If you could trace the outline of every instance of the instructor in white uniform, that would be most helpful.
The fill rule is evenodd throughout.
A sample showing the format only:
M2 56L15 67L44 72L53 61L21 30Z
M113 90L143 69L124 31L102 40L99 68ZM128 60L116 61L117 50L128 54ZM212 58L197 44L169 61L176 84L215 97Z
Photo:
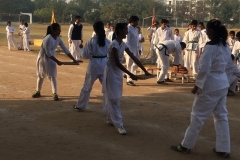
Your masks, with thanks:
M7 24L6 28L7 34L8 45L8 49L11 50L11 45L15 46L13 47L17 49L18 49L17 43L14 37L14 34L15 30L13 26L11 25L11 21L8 21Z

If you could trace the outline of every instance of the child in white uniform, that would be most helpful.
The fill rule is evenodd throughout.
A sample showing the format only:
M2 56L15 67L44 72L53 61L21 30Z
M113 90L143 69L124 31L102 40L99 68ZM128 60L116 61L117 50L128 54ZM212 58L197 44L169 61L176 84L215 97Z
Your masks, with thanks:
M19 27L19 31L18 35L20 40L19 43L19 49L22 50L23 50L23 32L25 29L24 21L22 20L21 19Z
M110 44L110 42L106 37L104 29L104 25L102 21L98 21L94 23L93 27L96 34L96 36L95 36L88 41L85 46L81 53L82 53L82 57L85 58L90 59L89 63L88 64L87 70L84 83L82 88L80 94L77 104L74 107L75 110L80 111L84 110L88 105L91 90L94 83L98 78L101 84L102 84L104 69L106 65L107 61L107 56L108 48Z
M30 40L30 28L28 27L28 23L24 23L24 27L25 25L23 32L23 47L24 51L30 51L29 38Z
M227 41L227 44L229 45L231 52L233 49L234 45L236 41L235 35L235 31L230 31L229 33L229 37Z
M136 27L138 31L139 37L138 36L139 41L138 45L139 55L143 55L144 53L143 47L142 43L145 42L144 36L143 35L141 31L141 28L140 27Z
M111 33L110 31L107 37L111 42L113 40L114 30L115 32L115 27L113 26L109 27L111 28Z
M226 43L228 32L227 34L227 29L223 26L219 20L212 20L207 23L207 35L211 41L207 43L202 54L200 58L200 62L199 71L196 79L195 86L192 90L192 93L196 95L193 105L191 115L191 120L190 124L185 133L184 138L181 143L182 144L170 146L173 150L185 153L189 153L191 148L193 148L197 139L199 133L206 119L212 114L214 119L214 123L216 132L216 145L213 151L223 157L228 158L230 155L230 139L228 119L228 113L226 105L226 98L228 90L229 84L227 75L225 72L225 68L227 64L230 59L230 51L228 46Z
M11 26L11 21L8 21L7 24L6 28L7 34L8 45L8 49L11 50L11 45L15 46L13 47L17 49L18 49L17 43L14 37L14 32L15 30L13 26Z
M148 38L151 44L150 45L151 62L152 64L156 64L157 60L157 57L155 49L153 42L155 38L155 35L156 31L159 27L159 22L155 21L153 25L147 28L149 29L146 29L150 32L148 36Z
M33 94L32 97L35 98L41 97L40 91L41 91L42 86L44 78L47 77L49 78L51 82L53 95L53 99L56 101L58 100L57 89L57 84L56 80L57 74L57 69L56 64L61 65L62 65L62 62L57 59L55 53L55 49L57 48L58 44L68 56L70 58L76 63L78 62L72 57L72 56L69 50L67 49L62 40L59 36L61 32L60 24L56 23L52 23L51 28L52 32L46 36L43 40L41 48L37 59L36 70L37 75L38 79L37 80L37 84L36 93Z
M182 42L183 38L179 33L179 29L175 29L174 32L174 40L180 42Z
M237 32L236 37L236 41L232 50L232 53L235 57L236 63L238 68L240 69L240 32Z
M103 87L103 91L105 98L106 105L104 105L104 109L108 111L107 121L109 125L109 123L111 123L116 127L120 135L121 134L126 134L126 132L123 126L122 118L120 108L120 99L122 96L123 83L123 79L122 72L124 72L130 76L132 80L136 80L139 78L133 74L125 68L122 64L122 59L124 55L124 50L129 55L134 62L135 63L145 72L145 75L150 75L146 70L138 59L134 55L129 49L127 45L121 40L125 38L128 32L127 29L127 24L125 23L117 23L115 31L116 35L116 39L111 42L109 49L108 56L108 60L104 73L104 77L102 87Z

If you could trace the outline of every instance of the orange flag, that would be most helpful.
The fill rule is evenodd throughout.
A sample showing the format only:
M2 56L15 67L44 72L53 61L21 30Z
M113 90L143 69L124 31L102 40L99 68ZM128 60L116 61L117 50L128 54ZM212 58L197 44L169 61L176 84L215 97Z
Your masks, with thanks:
M56 23L54 12L54 8L52 8L52 13L51 24Z

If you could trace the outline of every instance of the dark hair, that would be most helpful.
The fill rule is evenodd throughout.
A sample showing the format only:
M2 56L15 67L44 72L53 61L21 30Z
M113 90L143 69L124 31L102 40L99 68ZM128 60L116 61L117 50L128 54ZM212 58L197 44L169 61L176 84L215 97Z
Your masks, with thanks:
M236 37L240 37L240 32L237 32Z
M93 24L93 28L98 38L98 42L97 42L101 48L102 47L105 46L105 39L106 37L104 27L104 23L100 21L98 21Z
M180 42L180 44L183 50L184 49L186 48L186 44L184 42Z
M235 59L235 57L232 53L231 56L232 61L236 60Z
M23 24L27 27L28 27L28 23L26 22Z
M190 24L193 25L197 25L198 23L198 21L196 20L192 20Z
M11 22L12 21L7 21L7 24L10 24Z
M136 28L140 30L141 30L141 27L137 26Z
M139 19L137 16L131 16L129 19L129 23L135 22L140 20Z
M115 28L115 32L114 32L112 40L116 39L116 37L120 34L120 30L121 32L127 25L127 23L117 23Z
M51 26L49 26L48 25L47 30L46 36L49 34L53 33L52 32Z
M159 22L157 21L154 22L158 25L159 25Z
M213 39L212 37L211 42L214 44L218 44L218 46L221 41L222 43L225 47L228 36L228 33L226 27L222 25L222 24L219 20L213 19L214 20L210 20L207 24L207 29L212 29L214 32Z
M205 27L205 26L203 22L199 22L199 26L200 24L204 29Z
M235 31L230 31L229 34L231 34L235 35Z
M24 22L24 20L20 20L20 22Z
M60 29L60 25L57 23L52 23L51 26L51 30L52 32L58 29L59 27Z
M163 23L168 23L168 20L166 19L162 19L161 21L161 25Z
M77 15L75 16L75 20L80 19L81 19L81 16Z
M179 29L176 29L174 30L179 32Z

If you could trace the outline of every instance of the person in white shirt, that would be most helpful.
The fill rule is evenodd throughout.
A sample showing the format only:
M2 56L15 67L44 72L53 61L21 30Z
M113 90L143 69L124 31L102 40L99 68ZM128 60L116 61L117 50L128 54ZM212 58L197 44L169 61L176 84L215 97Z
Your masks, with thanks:
M128 28L126 23L118 23L116 26L116 39L113 40L109 47L108 56L108 61L104 71L104 75L102 87L102 91L105 97L104 110L108 112L107 117L107 124L111 125L111 124L115 126L116 127L119 134L124 135L127 133L123 126L122 115L120 109L120 100L122 96L123 85L123 81L122 72L124 72L130 76L132 80L137 80L138 76L134 75L131 71L127 70L122 64L122 60L124 55L124 51L131 57L134 62L135 63L144 71L146 76L150 75L141 63L138 58L134 55L129 48L126 43L123 42L123 38L125 38L128 33Z
M110 32L111 32L110 23L106 23L105 28L105 32L107 38Z
M139 37L138 36L139 40L138 46L139 54L139 55L143 55L144 53L142 42L143 44L145 41L143 34L142 36L141 28L140 27L136 27L138 31Z
M30 28L28 27L28 23L26 23L28 22L24 23L24 27L25 25L23 32L23 47L24 51L30 51L29 38L30 40Z
M213 115L214 122L216 134L216 145L213 150L216 153L223 157L228 158L230 157L230 138L228 118L228 111L226 105L226 98L228 91L229 84L227 75L225 71L225 68L228 62L231 58L230 56L231 52L226 42L228 33L226 27L222 25L219 20L212 20L207 23L207 35L211 41L207 43L200 58L199 70L192 93L196 95L193 104L191 114L191 119L190 124L185 133L184 138L180 145L172 145L171 148L175 151L186 153L190 153L190 149L194 147L199 133L203 126L206 119L211 115Z
M174 32L174 40L180 42L182 42L183 38L179 33L179 29L175 29Z
M203 39L203 45L205 46L206 43L210 41L206 33L206 30L203 22L199 22L198 27L199 30L201 31Z
M229 37L227 41L227 44L229 45L231 52L233 49L234 45L236 41L235 35L235 31L230 31L229 33Z
M187 46L186 46L184 62L184 68L185 66L190 73L192 67L192 73L194 77L195 77L198 72L198 68L199 64L198 65L199 58L202 52L202 48L204 47L205 43L204 43L201 31L200 32L197 28L198 23L197 20L192 20L191 25L192 25L190 30L187 31L186 34L183 39L183 42L186 43Z
M152 64L156 64L157 60L157 58L156 51L155 51L153 42L155 38L155 33L156 31L159 27L159 22L155 21L153 25L147 28L147 29L149 32L148 38L151 44L150 46L151 62Z
M59 100L57 93L57 83L56 79L57 75L57 68L56 64L60 66L64 64L56 58L55 49L59 46L63 49L64 53L76 63L78 63L71 54L69 50L67 49L62 40L59 36L61 32L61 28L59 24L58 23L55 23L51 24L51 33L46 36L43 40L40 51L38 55L36 66L37 82L36 92L31 97L36 98L41 97L41 93L40 93L45 76L46 77L50 78L52 89L54 102Z
M138 44L139 46L138 32L136 28L138 25L139 18L136 16L131 16L129 20L128 31L128 33L126 39L126 43L129 49L137 59L140 59L139 51ZM133 73L137 70L138 66L132 59L129 55L125 53L126 65L127 70L128 70L132 73ZM129 75L127 75L127 85L133 86L137 86L136 85L133 81Z
M71 24L69 28L68 35L68 40L71 45L70 46L70 51L73 57L79 62L83 62L80 58L81 51L79 46L83 43L83 30L82 32L83 27L81 23L81 18L80 16L76 16L75 19L75 23Z
M20 22L18 35L19 37L19 41L20 39L19 44L19 49L21 50L25 49L23 47L23 32L25 29L24 21L22 19Z
M16 41L14 37L14 33L15 29L14 28L11 24L11 21L8 21L7 24L6 28L7 34L8 45L8 49L11 50L11 45L15 46L14 47L14 48L19 49Z
M74 105L74 109L77 111L81 111L85 109L88 105L89 100L92 87L94 83L97 79L99 80L102 85L102 83L104 71L107 61L107 54L110 43L110 42L106 37L104 29L104 25L102 21L98 21L94 23L93 27L96 34L96 36L92 37L86 44L81 53L83 58L91 59L90 60L87 69L84 83L79 96L78 101L76 105Z
M173 63L174 66L178 66L182 64L182 54L181 52L186 48L186 44L184 42L180 42L173 40L165 40L160 44L156 45L158 58L160 60L161 68L160 75L157 81L158 84L166 84L164 79L167 74L167 70L169 69L169 56L171 53L174 58Z
M111 31L108 35L107 37L111 42L113 40L113 36L115 31L115 27L113 26L110 27Z
M240 32L237 32L236 37L236 41L232 50L232 54L234 55L236 62L235 62L238 68L240 69Z

